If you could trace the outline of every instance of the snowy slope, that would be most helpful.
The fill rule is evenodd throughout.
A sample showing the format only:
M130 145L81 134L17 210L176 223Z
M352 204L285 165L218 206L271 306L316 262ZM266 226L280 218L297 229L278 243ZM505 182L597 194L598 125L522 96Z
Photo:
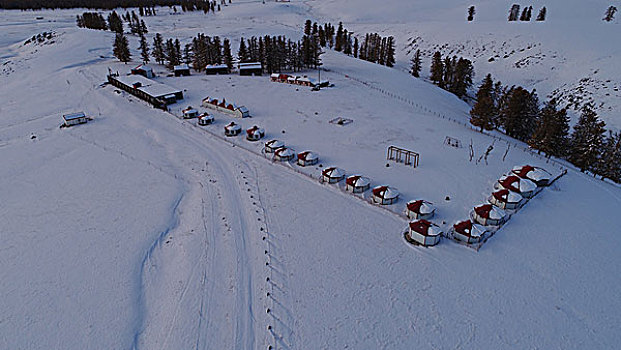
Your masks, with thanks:
M402 239L407 221L316 180L320 169L274 164L261 154L261 146L241 139L222 141L222 126L232 118L216 114L216 124L202 130L191 121L180 120L110 86L102 87L108 67L122 72L130 67L109 59L112 34L74 28L75 11L44 11L45 23L35 20L32 13L0 12L6 33L0 51L5 70L0 83L0 161L0 178L2 237L0 282L1 295L0 348L222 349L285 348L518 348L609 349L620 341L616 326L621 320L620 285L617 272L620 244L616 220L621 202L620 189L573 171L534 198L477 252L446 240L435 248L412 247ZM186 100L172 106L173 114L208 95L247 105L254 117L240 121L245 128L257 124L298 151L309 148L318 152L324 165L337 164L349 172L368 174L375 184L387 183L400 189L404 199L389 209L399 213L407 199L424 198L439 206L436 221L445 228L467 214L472 205L484 201L496 179L514 165L529 163L557 172L561 169L513 145L503 162L506 144L498 134L488 165L468 161L467 145L472 141L477 157L496 139L466 128L468 106L447 93L401 72L329 52L324 57L324 77L336 84L318 93L268 81L268 77L202 76L157 79L185 90ZM337 2L315 1L286 4L239 3L227 8L206 23L202 14L164 15L147 19L152 32L190 38L199 30L212 34L246 36L267 33L295 33L304 18L324 18L327 11L338 11ZM409 147L421 153L421 167L413 169L392 163L386 168L385 151L389 143ZM77 127L58 129L61 113L83 110L95 120ZM24 46L19 43L35 34L51 30L57 33L52 45ZM352 21L374 25L363 6L349 11ZM467 147L456 149L442 145L445 135L459 138ZM338 114L355 120L342 128L327 122ZM387 23L380 11L376 22Z

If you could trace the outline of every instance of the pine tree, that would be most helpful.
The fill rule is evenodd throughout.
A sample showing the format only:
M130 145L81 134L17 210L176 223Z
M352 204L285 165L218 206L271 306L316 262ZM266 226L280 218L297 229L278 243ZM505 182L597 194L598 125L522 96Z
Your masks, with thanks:
M417 49L417 50L411 61L411 67L410 71L411 75L417 78L420 77L420 72L422 68L422 63L420 55L420 49Z
M233 65L233 58L231 53L231 49L230 42L228 39L224 39L223 44L223 61L226 65L230 73L231 69L232 71Z
M532 17L532 13L533 7L531 6L529 6L527 12L526 21L530 21Z
M148 33L148 30L146 25L143 19L142 21L141 19L140 24L140 33L144 34Z
M385 61L385 65L388 67L393 67L395 63L395 57L394 38L393 36L389 36L386 41L386 45L385 54L386 58Z
M239 62L243 63L248 62L249 58L248 56L249 56L244 39L242 36L240 43L240 46L238 52L238 58Z
M339 52L342 51L343 45L343 27L342 22L339 22L339 25L336 34L335 45L334 50Z
M356 37L354 37L353 54L354 57L357 58L358 58L359 46L358 38Z
M611 130L606 140L604 148L599 164L597 172L604 178L610 179L618 183L621 183L621 131L614 133Z
M166 56L165 55L164 44L162 35L159 33L157 33L154 38L153 43L153 49L152 54L155 61L160 64L163 64Z
M309 19L308 18L305 22L304 29L304 34L308 36L309 35L311 35L312 25L312 21Z
M510 21L517 21L520 11L520 5L516 4L513 4L510 10L509 16L508 19Z
M536 126L539 112L538 107L538 102L535 91L530 93L521 86L511 90L505 109L501 111L504 128L506 134L519 140L525 141L529 140Z
M563 157L567 154L569 125L569 120L565 109L558 110L556 100L552 99L547 101L545 106L541 109L540 116L537 127L531 138L528 142L529 146L545 153L551 156Z
M432 57L432 62L430 72L430 80L435 84L444 89L443 74L444 76L444 66L442 60L441 53L437 50Z
M109 27L111 31L118 33L123 33L123 23L121 19L115 11L112 11L108 16L108 27Z
M184 46L182 58L183 63L190 65L193 61L193 57L192 46L191 44L184 45Z
M475 6L470 6L468 10L468 15L467 20L469 21L473 21L475 13Z
M571 146L569 156L570 161L584 172L585 170L596 171L600 158L604 143L605 123L600 120L590 104L587 104L583 106L581 115L578 122L574 127L574 131L571 137Z
M149 52L149 47L146 38L144 34L141 34L140 39L140 44L139 49L141 53L141 57L144 63L149 63L150 59Z
M536 19L536 21L545 21L546 17L546 13L547 11L545 6L543 6L540 10Z
M522 13L520 17L520 21L527 21L527 15L528 9L526 6L522 11Z
M117 58L122 62L126 63L131 60L131 55L127 38L121 33L117 33L115 39L113 47L113 55Z
M495 126L495 119L498 113L498 111L494 102L493 93L494 86L491 74L488 74L485 78L480 86L476 96L476 102L470 112L471 117L470 122L474 127L479 127L481 132L484 130L492 130Z
M468 89L472 86L472 81L474 73L474 69L471 61L465 58L461 58L455 62L454 59L452 63L454 71L453 74L453 79L450 91L460 98L465 97Z

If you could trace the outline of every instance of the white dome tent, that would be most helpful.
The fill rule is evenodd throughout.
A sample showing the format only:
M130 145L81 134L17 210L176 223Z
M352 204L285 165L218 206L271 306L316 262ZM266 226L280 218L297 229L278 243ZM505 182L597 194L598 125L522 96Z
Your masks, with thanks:
M454 224L451 231L453 237L458 240L467 243L479 243L488 231L485 227L472 222L471 220L466 220Z
M497 189L501 189L505 188L509 190L520 194L525 198L530 198L534 196L537 189L537 185L530 180L521 178L516 175L503 175L498 181L495 186Z
M311 151L305 151L303 152L302 152L297 155L298 161L297 160L298 165L303 166L309 166L317 164L319 162L319 158L317 154Z
M552 176L549 172L542 168L528 165L523 166L517 166L512 169L513 173L521 178L530 180L540 187L549 186Z
M212 124L214 121L214 117L211 115L207 113L202 113L198 118L198 125L204 126L207 125Z
M294 159L295 157L295 152L290 148L287 147L283 147L278 149L274 152L274 159L278 161L290 161Z
M250 141L257 141L264 137L265 135L265 130L261 128L256 125L253 126L253 127L246 130L246 139Z
M350 191L353 193L360 193L364 192L370 188L370 179L361 175L351 175L346 180L346 190Z
M395 203L398 199L400 194L398 190L389 186L384 185L382 186L378 186L372 189L373 197L373 202L383 205L389 205Z
M441 238L442 232L440 228L435 224L426 220L423 219L410 222L408 226L408 230L405 234L405 238L409 243L422 245L423 246L433 246L439 243Z
M505 211L490 204L481 204L483 205L476 206L471 213L471 216L474 221L482 225L487 226L499 226L505 223L507 219L507 215Z
M277 149L285 147L285 143L279 140L273 139L274 140L267 141L265 144L265 152L268 153L274 153Z
M225 135L230 137L238 135L241 133L241 126L235 123L236 122L231 122L231 123L227 125L224 127L225 131Z
M487 199L490 203L502 209L517 209L521 207L524 203L524 199L519 193L513 192L508 189L501 189L492 193L492 195Z
M198 111L190 106L189 107L183 110L183 118L186 119L190 119L198 117L199 113Z
M406 214L409 218L413 220L418 219L428 219L432 218L435 214L435 208L432 203L422 200L415 200L409 201L406 205Z
M331 167L327 168L322 171L322 175L323 181L330 183L337 183L343 180L345 176L345 172L344 170L337 167Z

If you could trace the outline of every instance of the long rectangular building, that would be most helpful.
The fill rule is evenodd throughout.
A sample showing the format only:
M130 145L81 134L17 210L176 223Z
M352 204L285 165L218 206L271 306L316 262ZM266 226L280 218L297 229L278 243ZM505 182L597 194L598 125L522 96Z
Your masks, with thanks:
M146 101L159 108L166 109L166 105L174 103L178 100L183 99L183 92L180 90L144 77L140 75L128 75L122 76L108 75L108 79L109 83Z

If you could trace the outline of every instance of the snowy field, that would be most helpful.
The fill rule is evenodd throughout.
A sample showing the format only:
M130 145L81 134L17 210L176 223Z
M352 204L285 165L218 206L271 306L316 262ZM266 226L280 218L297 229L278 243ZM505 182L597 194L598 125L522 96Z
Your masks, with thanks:
M261 153L261 143L250 143L241 136L223 141L223 126L234 119L215 112L216 124L202 128L154 108L132 96L101 85L109 68L125 73L131 66L118 63L111 56L112 33L75 28L75 11L0 12L0 52L2 71L0 78L0 235L0 282L0 349L268 349L447 349L539 348L544 349L611 349L621 341L618 329L621 318L618 223L621 189L573 170L535 197L477 252L446 239L434 248L413 247L403 240L407 220L316 180L322 168L274 164ZM501 135L483 135L465 126L469 105L428 83L410 78L406 73L329 52L323 56L323 77L336 85L318 92L269 81L269 77L210 76L162 77L156 79L184 90L186 99L170 107L175 115L189 105L197 107L206 95L248 106L253 117L239 121L245 129L255 124L266 128L266 139L279 138L297 151L311 149L319 154L323 167L333 165L369 176L374 185L389 184L399 189L403 198L388 210L400 214L406 200L422 198L435 203L439 214L432 220L445 228L466 217L471 207L486 200L496 179L515 165L533 164L558 174L562 168L527 152L513 140L503 162L508 140ZM295 2L283 4L252 2L234 4L215 15L189 14L146 17L150 32L187 40L199 32L232 38L235 52L240 35L284 34L295 38L305 18L338 21L337 12L356 31L395 28L395 35L410 35L404 29L456 38L436 29L442 26L434 13L446 7L450 18L462 18L467 6L444 1L395 17L394 4L373 12L348 0ZM415 169L385 160L388 145L404 146L421 154L420 166ZM82 110L94 118L87 124L59 130L62 114ZM28 37L45 31L56 32L53 44L21 45ZM567 68L549 86L581 79L580 73ZM469 162L470 141L477 158L494 142L487 164ZM590 53L595 56L618 60L618 45ZM477 7L484 25L486 3L506 19L505 6L484 2ZM442 144L447 135L461 140L464 148L453 148ZM327 122L339 115L354 121L342 127ZM584 60L569 49L563 53L576 66ZM576 40L578 48L596 44L582 36ZM606 116L610 124L619 123L618 110ZM400 47L399 69L407 65L404 48ZM594 9L585 13L585 18L600 16ZM551 26L554 6L548 5ZM595 30L585 24L584 34Z

